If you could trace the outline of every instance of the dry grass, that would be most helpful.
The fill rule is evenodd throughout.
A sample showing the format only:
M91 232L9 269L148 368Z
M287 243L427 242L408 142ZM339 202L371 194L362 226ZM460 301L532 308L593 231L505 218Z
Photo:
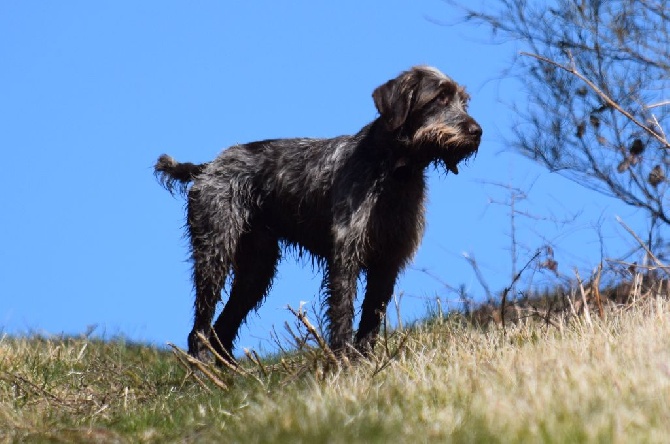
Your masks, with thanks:
M397 355L393 353L406 332L388 338L390 352L380 351L378 360L361 360L349 367L318 366L319 354L312 349L258 363L243 361L248 375L225 371L221 376L225 389L216 386L200 371L192 373L170 353L116 341L98 342L81 339L1 339L0 344L0 441L105 442L411 442L443 441L466 442L665 442L670 434L670 304L660 299L646 302L631 309L609 313L605 321L595 317L589 323L577 319L560 327L532 322L482 331L450 318L410 330Z

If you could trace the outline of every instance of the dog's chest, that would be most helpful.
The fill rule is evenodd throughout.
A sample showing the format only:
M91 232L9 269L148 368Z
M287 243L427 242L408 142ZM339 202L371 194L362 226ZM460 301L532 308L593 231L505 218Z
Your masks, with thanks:
M417 180L413 182L401 182L390 180L376 183L351 209L351 213L342 219L336 226L336 239L340 233L365 263L388 259L404 261L412 257L418 246L423 235L425 223L425 184L423 180Z

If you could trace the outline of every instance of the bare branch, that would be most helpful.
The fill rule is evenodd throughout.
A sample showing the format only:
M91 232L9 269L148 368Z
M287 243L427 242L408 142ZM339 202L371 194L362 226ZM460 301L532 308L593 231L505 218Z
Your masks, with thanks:
M622 108L606 94L601 89L582 74L576 69L573 62L568 66L563 65L548 58L535 54L522 51L520 54L535 58L543 62L548 63L569 73L577 77L585 83L601 98L610 106L614 108L632 122L641 128L659 141L663 145L667 148L670 148L670 143L658 134L652 129L646 125L640 122L631 114Z

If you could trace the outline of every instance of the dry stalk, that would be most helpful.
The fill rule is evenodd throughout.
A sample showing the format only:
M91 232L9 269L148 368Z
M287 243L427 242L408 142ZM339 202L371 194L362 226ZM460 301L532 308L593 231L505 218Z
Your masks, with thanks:
M298 351L302 350L306 348L306 344L307 338L300 337L294 333L292 328L291 327L288 323L289 322L285 322L284 327L286 331L291 337L291 339L295 345Z
M656 298L662 296L663 292L662 294L664 282L662 280L658 282L658 291L656 295L653 296Z
M223 345L219 338L214 329L210 330L219 347L219 350L222 350L225 356L221 356L219 352L213 347L209 339L210 338L205 337L203 333L199 332L198 331L197 335L200 340L216 358L218 360L225 366L235 371L239 365L235 359L228 351Z
M402 291L398 296L395 292L393 295L393 298L396 311L396 313L398 324L398 328L402 331L403 327L400 308L400 299L401 299L403 295Z
M572 294L567 296L568 305L569 305L571 313L574 318L576 318L579 316L578 315L572 300L574 295ZM571 293L575 290L570 289Z
M213 383L219 388L223 390L228 390L228 385L223 382L208 365L197 359L188 354L172 343L168 343L169 346L172 347L173 351L176 355L181 356L186 362L200 371ZM183 362L181 358L179 362Z
M289 306L287 306L288 310L304 325L307 330L314 338L319 346L324 352L329 362L333 364L337 365L339 361L338 360L335 354L323 338L318 332L307 318L305 314L302 310L296 310Z
M225 358L216 350L202 333L198 332L197 336L199 339L214 356L217 362L241 376L246 377L250 377L263 386L264 385L263 381L241 366L237 362L224 348L224 352L228 358Z
M373 378L380 373L385 369L399 356L401 351L404 349L408 339L409 339L409 333L405 332L402 337L399 343L395 349L391 354L388 348L388 344L386 344L386 358L380 363L382 364L377 363L376 367L371 376Z
M264 378L268 378L268 373L260 358L260 357L256 351L254 350L248 351L250 350L246 349L244 351L246 356L247 356L250 361L257 365L257 366L261 372Z
M293 372L289 367L285 359L281 358L280 363L283 368L287 373L292 374L293 374Z
M575 274L577 278L579 288L581 296L585 319L588 326L591 327L593 326L591 319L590 312L587 301L586 296L586 292L584 288L583 282L581 278L577 269L575 269Z
M22 390L29 392L46 400L49 404L53 403L66 408L75 408L56 395L55 395L45 388L40 386L17 374L4 371L2 372L8 377L0 377L0 379L18 386Z
M594 274L591 284L591 290L593 295L594 295L597 306L599 313L599 317L602 319L604 316L604 311L602 303L601 296L599 289L602 272L602 262L600 262L598 266L597 270Z
M529 304L531 309L527 310L530 314L530 316L526 316L529 318L533 316L543 320L548 329L549 325L553 326L562 332L562 325L558 323L552 319L552 315L555 301L551 300L548 307L544 311L531 304Z
M384 350L387 356L390 355L389 344L389 337L388 332L389 328L388 323L388 319L384 314L383 316L382 323L384 340L383 345L384 343Z
M632 290L632 301L631 305L635 305L638 299L642 297L643 285L642 287L644 275L640 272L637 272L634 277L633 285Z
M198 375L192 370L192 366L183 358L181 353L178 353L177 349L181 352L173 343L168 343L169 346L173 348L173 353L181 365L186 369L187 373L182 381L182 386L188 378L193 377L200 386L208 392L212 394L212 391Z
M444 314L440 298L438 297L436 297L436 303L438 310L438 319L440 323L442 323L444 319Z

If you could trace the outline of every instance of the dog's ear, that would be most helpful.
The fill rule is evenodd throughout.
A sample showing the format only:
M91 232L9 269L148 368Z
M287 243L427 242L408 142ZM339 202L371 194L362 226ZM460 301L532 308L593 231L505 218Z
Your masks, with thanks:
M384 84L375 89L372 95L376 107L388 130L393 131L401 127L405 122L409 114L412 103L414 90L407 80L406 76L402 76L388 81Z

